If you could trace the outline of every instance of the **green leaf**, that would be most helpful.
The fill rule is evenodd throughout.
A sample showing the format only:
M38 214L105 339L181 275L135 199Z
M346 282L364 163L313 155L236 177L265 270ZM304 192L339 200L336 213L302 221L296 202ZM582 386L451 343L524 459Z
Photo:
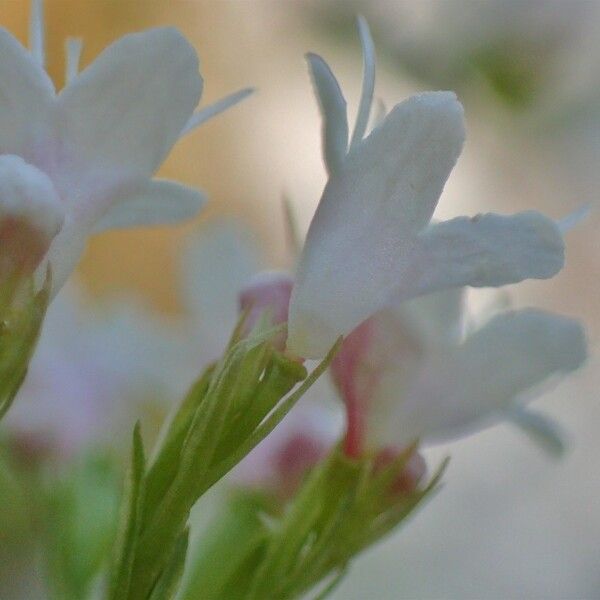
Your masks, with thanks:
M262 555L262 550L269 535L264 522L261 518L265 504L261 498L253 494L241 493L229 499L216 519L206 529L198 539L194 553L191 558L188 570L189 575L178 600L187 600L227 598L230 600L240 594L240 589L247 589L243 582L248 581L255 571L256 565Z
M0 421L11 406L17 393L21 386L26 375L28 366L36 346L48 305L51 280L49 272L43 287L39 292L35 293L33 281L20 282L20 286L15 291L13 282L5 282L1 287L0 294L2 298L0 302ZM16 301L13 296L18 294L24 297Z
M55 597L63 600L67 598L77 599L86 597L108 555L114 536L119 493L116 474L113 463L106 457L91 455L65 476L51 485L48 498L49 502L47 518L48 530L46 535L47 545L45 553L49 568Z
M189 539L189 529L185 528L175 544L175 549L171 556L169 563L161 575L148 600L171 600L177 591L184 569Z
M130 600L129 593L133 566L137 548L143 513L144 492L145 456L139 421L134 428L133 437L133 446L131 467L127 478L123 501L121 518L116 540L116 546L117 550L110 580L110 586L109 599L114 600Z

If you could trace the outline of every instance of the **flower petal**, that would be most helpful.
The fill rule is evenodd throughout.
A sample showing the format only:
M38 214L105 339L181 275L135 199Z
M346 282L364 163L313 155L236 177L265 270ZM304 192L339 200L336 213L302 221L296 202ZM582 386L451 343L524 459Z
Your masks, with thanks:
M462 346L431 354L418 371L404 402L398 399L395 417L385 414L376 419L383 437L389 436L400 445L419 438L427 442L444 441L473 431L501 418L503 412L520 396L553 376L564 374L579 368L586 358L586 343L583 328L577 321L537 310L529 309L497 316L481 329L469 337ZM383 391L390 397L394 388L391 380ZM388 404L394 400L390 398L381 398ZM379 401L373 401L373 408L379 405Z
M223 220L211 223L189 239L183 255L183 270L182 285L183 299L195 325L199 342L210 360L215 359L224 348L239 316L239 304L238 297L242 287L262 268L259 248L250 231L234 220Z
M175 182L163 180L153 180L134 188L124 197L117 199L104 216L99 219L94 227L94 233L112 229L177 223L192 218L199 212L206 202L205 196L197 190L181 185Z
M559 423L545 414L519 405L510 408L505 414L505 418L514 424L536 444L549 455L555 458L559 458L563 456L567 448L566 435Z
M296 284L291 300L288 345L293 352L308 359L323 356L339 335L347 333L386 304L406 267L405 263L416 235L430 220L446 180L459 155L464 139L463 111L454 94L445 92L419 94L396 106L379 126L363 141L351 149L341 170L330 178L310 228L298 268Z
M412 258L396 295L397 302L439 290L463 286L484 287L495 287L519 282L526 279L544 279L554 276L564 265L564 243L558 227L554 221L535 211L527 211L511 216L492 214L480 215L474 218L460 217L428 227L420 234L412 252Z
M366 131L372 106L375 83L376 64L374 44L367 21L364 17L358 16L357 23L363 56L363 78L361 96L355 126L352 137L351 146L353 146L362 140Z
M149 177L154 173L178 138L199 100L202 83L198 70L198 58L193 48L174 28L163 28L125 36L105 50L94 63L76 76L58 97L58 119L61 125L62 143L53 168L55 180L67 202L78 211L87 215L102 213L116 190Z
M348 127L346 102L338 82L327 63L319 56L309 52L306 56L322 116L322 135L323 157L328 173L332 175L341 168L345 159L348 145Z
M38 166L34 160L37 147L43 144L44 137L47 133L47 123L54 96L54 87L48 75L27 50L7 31L0 28L0 153L12 154L24 157L27 161Z
M43 282L48 265L50 264L52 280L52 298L58 293L74 270L79 260L85 249L88 236L90 232L79 224L67 219L59 233L53 240L46 256L44 260L37 270L36 274L38 282Z
M254 88L244 88L194 112L186 124L180 135L181 138L191 132L206 122L237 104L255 92Z

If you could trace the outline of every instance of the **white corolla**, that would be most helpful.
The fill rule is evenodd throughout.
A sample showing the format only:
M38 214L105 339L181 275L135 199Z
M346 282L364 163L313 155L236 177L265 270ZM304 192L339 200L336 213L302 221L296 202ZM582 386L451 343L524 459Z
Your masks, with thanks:
M559 229L552 220L531 210L511 216L492 214L458 218L435 224L431 220L445 183L460 154L465 136L462 106L452 92L427 92L412 97L397 105L364 138L371 110L374 85L374 52L366 21L360 19L359 24L364 54L364 83L355 127L350 142L345 101L336 78L322 58L311 54L308 61L323 117L323 148L329 178L311 224L299 262L289 310L288 348L294 353L307 358L322 357L340 335L346 335L363 321L387 305L439 290L463 286L499 286L531 278L549 278L562 268L564 260L564 245Z
M196 52L178 31L172 28L160 28L125 36L107 48L90 66L79 72L78 66L81 44L74 40L68 46L67 85L58 93L44 66L43 35L40 1L33 3L30 52L6 30L0 29L0 188L4 192L0 197L0 220L13 225L9 232L14 235L14 215L19 226L23 215L35 212L48 215L47 219L40 217L33 222L47 225L41 232L40 240L50 246L39 271L50 263L56 293L73 269L90 233L108 228L170 222L190 217L200 209L205 199L199 192L170 181L151 179L178 139L212 116L243 98L250 90L243 90L195 113L202 89ZM27 210L15 205L15 199L27 206Z

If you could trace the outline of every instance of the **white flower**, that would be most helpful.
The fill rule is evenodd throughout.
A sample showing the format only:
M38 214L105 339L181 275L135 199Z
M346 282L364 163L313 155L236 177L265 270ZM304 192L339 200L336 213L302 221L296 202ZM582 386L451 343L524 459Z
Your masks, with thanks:
M55 459L67 459L92 446L103 444L125 451L130 441L131 428L141 415L146 432L156 429L160 420L185 389L187 372L181 368L187 356L184 337L168 323L151 314L140 302L133 299L116 300L100 308L91 309L88 302L73 285L66 285L48 310L37 349L29 366L28 374L6 419L6 428L19 449L45 450Z
M497 286L532 278L549 278L563 266L563 241L556 224L539 213L528 212L506 217L492 214L472 218L460 218L438 224L429 224L445 183L461 151L464 139L463 111L454 94L449 92L429 92L412 97L398 105L363 139L371 109L374 79L374 54L366 23L360 19L359 24L365 59L365 76L356 125L348 148L348 128L345 102L336 79L325 62L317 55L309 55L308 60L323 116L324 157L330 176L310 228L300 260L290 306L288 346L293 353L309 358L323 356L339 335L345 335L367 318L388 304L445 288L463 286Z
M476 330L463 335L462 290L449 290L418 299L379 312L347 337L332 367L334 379L346 404L348 415L348 448L351 454L358 452L365 443L403 447L418 439L426 443L445 441L471 432L507 418L538 435L553 436L552 427L545 418L524 407L541 384L580 367L586 356L586 342L582 326L572 319L532 309L500 313Z
M90 66L77 74L81 45L74 41L68 45L67 86L58 93L44 68L41 2L34 2L31 25L31 54L6 30L0 30L0 152L6 156L20 157L28 164L19 174L33 173L52 187L47 196L59 198L64 211L64 224L52 243L47 257L52 269L55 292L59 289L73 269L91 232L108 228L174 221L194 215L205 201L198 192L169 181L150 180L180 136L245 95L245 90L194 114L202 88L196 51L174 28L162 28L125 36L105 50Z

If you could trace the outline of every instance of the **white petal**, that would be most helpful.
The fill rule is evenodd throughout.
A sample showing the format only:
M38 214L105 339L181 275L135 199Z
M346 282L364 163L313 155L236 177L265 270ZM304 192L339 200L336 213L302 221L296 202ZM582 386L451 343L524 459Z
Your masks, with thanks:
M29 27L29 42L31 53L35 61L42 67L45 65L45 57L44 22L44 17L43 4L42 0L33 0L31 4L31 11Z
M239 315L239 294L242 288L261 268L259 248L250 231L234 220L211 222L195 235L190 237L183 256L182 290L184 301L197 327L196 335L211 359L216 358L223 349L232 332Z
M181 138L186 135L214 117L237 104L253 93L255 88L245 88L229 95L208 106L202 108L196 111L189 119L180 135Z
M346 103L338 82L328 65L321 57L315 54L310 53L306 56L322 116L322 143L324 160L328 173L332 175L341 168L345 159L348 143L348 128Z
M30 163L40 166L38 161L34 160L45 144L48 133L47 125L54 95L54 87L48 75L27 50L7 31L0 28L0 152L22 156Z
M396 322L412 332L423 344L432 347L441 344L457 344L461 339L464 323L464 288L448 289L411 300L383 310L380 314L389 312L394 318Z
M397 412L393 420L395 431L388 430L399 446L419 437L427 442L444 441L470 432L493 422L521 395L554 376L565 374L580 367L586 357L586 343L583 328L574 320L536 310L525 310L498 316L466 340L462 346L432 354L420 368L405 400L398 399ZM388 386L388 392L394 389Z
M372 104L375 84L375 79L376 65L374 45L367 21L364 17L359 16L357 21L363 56L363 78L360 102L351 142L351 146L353 146L362 140L366 131Z
M557 225L560 231L563 235L572 229L576 227L589 218L593 209L591 204L584 204L579 207L558 221Z
M463 112L460 104L453 93L439 92L418 95L396 106L379 126L362 142L350 150L342 169L329 180L311 225L300 261L290 308L289 348L297 354L309 358L323 356L339 335L347 333L386 304L406 267L409 251L418 232L429 222L447 178L459 155L464 139Z
M45 277L47 268L49 263L51 269L52 283L52 298L56 295L64 285L74 270L77 265L79 260L85 249L88 237L90 232L79 224L69 220L64 223L62 228L58 235L53 239L45 259L38 269L36 274L38 283L43 282Z
M171 181L161 180L154 180L133 188L125 197L118 197L106 214L97 221L94 227L94 234L110 229L114 229L177 223L195 217L206 202L205 196L196 190Z
M491 214L480 215L473 218L461 217L430 226L421 233L413 249L411 261L396 293L396 300L400 301L434 291L460 286L495 287L519 282L528 278L541 279L552 277L564 266L564 245L560 231L554 221L533 210L510 216Z
M566 451L565 433L559 423L550 417L542 413L519 405L510 408L505 414L506 419L510 421L525 433L535 443L543 450L553 457L560 458Z
M165 158L196 106L200 95L202 81L198 72L198 60L194 49L175 29L165 28L125 36L105 50L92 65L85 69L63 90L58 99L58 119L61 125L62 143L53 174L67 202L79 212L86 215L101 214L111 200L110 196L119 188L150 177Z
M65 78L67 85L73 81L78 74L81 55L83 47L83 42L81 38L67 38L65 42L66 63L65 68Z

